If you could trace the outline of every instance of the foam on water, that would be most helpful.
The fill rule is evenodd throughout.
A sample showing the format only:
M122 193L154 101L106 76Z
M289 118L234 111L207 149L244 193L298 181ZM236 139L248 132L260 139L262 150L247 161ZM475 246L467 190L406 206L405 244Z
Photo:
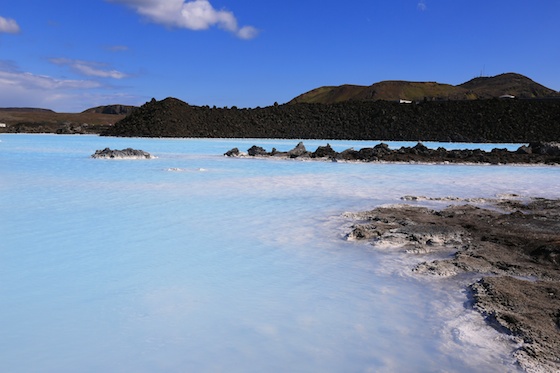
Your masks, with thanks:
M255 144L287 151L298 141L265 140L134 139L85 136L3 135L0 147L0 297L3 305L0 309L0 372L82 372L287 371L429 371L456 372L516 369L507 356L512 344L484 324L480 316L464 308L463 283L410 276L408 268L421 258L375 249L367 244L346 242L342 237L348 221L342 213L370 209L381 204L399 203L403 195L482 197L511 194L560 198L560 173L558 167L374 164L287 161L271 159L232 159L221 156L226 150ZM88 156L105 147L142 149L159 157L151 160L95 160ZM337 150L370 146L379 142L329 142ZM308 149L327 141L309 142Z

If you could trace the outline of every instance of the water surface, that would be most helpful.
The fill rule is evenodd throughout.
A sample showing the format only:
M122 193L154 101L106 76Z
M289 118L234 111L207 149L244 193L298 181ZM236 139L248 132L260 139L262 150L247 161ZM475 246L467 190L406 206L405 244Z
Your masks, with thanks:
M379 251L364 243L349 243L342 238L348 223L342 213L370 209L381 204L399 203L403 195L483 197L511 194L560 198L560 168L549 166L441 165L310 162L269 159L234 159L221 156L234 146L244 150L254 144L286 151L298 144L294 140L176 139L105 138L94 136L2 135L0 145L0 370L4 372L220 372L290 371L295 372L428 372L517 371L508 355L513 345L484 324L480 316L464 308L463 283L452 280L411 277L407 268L422 257L410 259L393 252ZM142 149L159 157L152 160L92 160L89 155L104 147ZM329 141L336 151L373 145L379 142ZM305 141L311 151L328 141ZM448 147L464 148L466 144L442 144ZM393 148L415 143L389 143ZM480 145L487 149L505 145Z

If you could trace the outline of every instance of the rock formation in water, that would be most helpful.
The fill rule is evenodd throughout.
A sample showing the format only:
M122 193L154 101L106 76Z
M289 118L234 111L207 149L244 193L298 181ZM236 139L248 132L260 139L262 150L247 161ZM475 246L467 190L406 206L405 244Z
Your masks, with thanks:
M534 163L553 164L560 164L560 143L549 143L539 142L531 143L527 146L523 145L515 151L510 151L496 148L489 152L478 149L470 150L447 150L441 147L437 149L431 149L420 143L412 147L403 147L393 150L385 143L381 143L371 148L363 148L359 150L349 149L339 152L334 151L330 145L320 146L313 152L308 152L301 141L295 148L287 152L280 152L274 149L268 153L264 148L254 145L245 153L250 156L263 156L308 159L329 159L335 161L355 161L372 162L379 161L402 162L449 163L478 163L501 164L515 163L528 164ZM223 154L232 157L244 155L236 148Z
M121 150L115 150L108 148L102 150L98 150L90 157L94 158L113 159L147 159L156 158L149 153L142 150L138 150L130 148L128 148Z

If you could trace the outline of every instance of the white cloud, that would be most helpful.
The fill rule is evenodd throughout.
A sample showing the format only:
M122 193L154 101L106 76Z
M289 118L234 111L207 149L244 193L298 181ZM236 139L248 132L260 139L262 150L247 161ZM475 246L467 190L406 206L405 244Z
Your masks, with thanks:
M421 0L417 5L418 10L423 11L425 11L427 8L427 6L424 0Z
M18 33L20 32L20 28L16 21L12 19L6 18L0 16L0 33Z
M19 71L17 67L13 62L0 60L0 102L2 107L31 107L46 108L61 112L79 112L91 107L116 103L137 105L148 98L116 93L111 88L93 80L82 80L60 79L48 76Z
M72 98L76 92L87 91L101 87L100 83L89 80L74 80L58 79L48 76L35 74L27 72L21 72L14 69L12 63L2 63L0 66L0 101L4 107L38 107L55 109L55 110L67 107L73 103Z
M243 39L250 39L256 37L258 33L257 29L251 26L239 26L236 18L232 12L225 10L217 10L212 6L208 0L195 0L191 1L177 0L105 0L109 2L120 3L128 6L151 21L166 26L184 28L192 30L205 30L213 26L216 26L230 32Z
M63 89L88 89L100 87L102 85L97 82L89 80L70 80L58 79L43 75L38 75L27 72L4 71L0 71L0 89L5 90L12 89L20 87L26 89L58 90Z
M241 28L237 31L238 38L239 37L243 39L251 39L257 36L259 31L255 28L251 26L245 26Z
M129 50L128 46L120 45L114 45L110 46L106 46L105 49L112 52L125 52Z
M63 65L71 67L74 70L81 74L88 76L104 78L121 79L125 78L129 75L116 70L104 69L107 65L103 63L62 58L54 58L49 61L57 65Z

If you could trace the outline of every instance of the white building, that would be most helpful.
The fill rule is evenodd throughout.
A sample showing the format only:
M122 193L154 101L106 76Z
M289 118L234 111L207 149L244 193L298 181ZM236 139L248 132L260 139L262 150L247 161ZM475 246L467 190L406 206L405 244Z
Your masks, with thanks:
M6 124L4 123L0 123L0 128L5 128L6 126Z

